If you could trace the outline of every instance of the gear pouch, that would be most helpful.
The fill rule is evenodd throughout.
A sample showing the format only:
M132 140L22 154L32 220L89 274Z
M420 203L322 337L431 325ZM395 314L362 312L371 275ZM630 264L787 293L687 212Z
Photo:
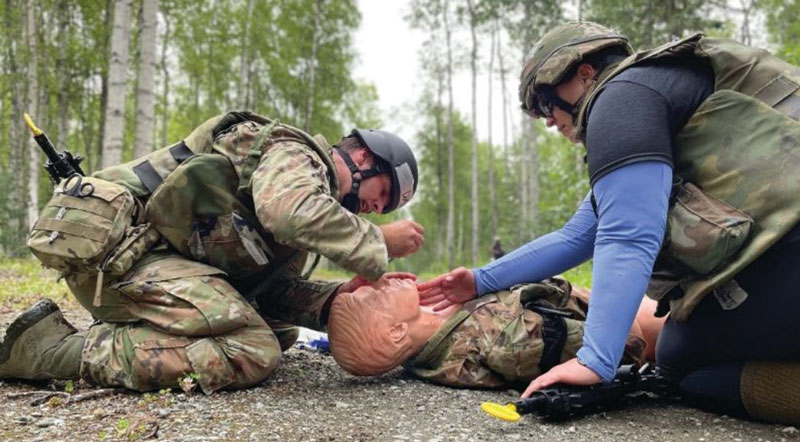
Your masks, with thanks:
M740 250L747 240L753 224L753 219L745 213L706 193L692 183L678 184L673 194L674 202L667 216L667 232L659 259L667 259L681 263L696 274L705 275L722 267Z
M56 187L54 195L46 204L28 237L27 245L43 265L65 273L72 272L94 274L101 271L106 258L123 239L126 233L133 224L138 211L138 206L134 197L124 186L97 178L74 175L70 178L63 181Z

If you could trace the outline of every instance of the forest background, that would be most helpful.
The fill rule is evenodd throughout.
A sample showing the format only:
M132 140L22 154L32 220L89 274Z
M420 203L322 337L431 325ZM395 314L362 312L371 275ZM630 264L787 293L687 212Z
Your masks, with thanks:
M583 149L521 114L516 91L523 58L545 30L566 20L594 20L627 34L636 49L649 48L698 31L768 48L793 64L800 64L800 0L408 0L402 9L406 25L424 36L415 60L395 60L404 64L412 63L420 69L404 81L417 83L416 92L400 109L382 109L376 84L355 75L360 54L354 38L363 20L360 10L369 0L1 0L0 5L0 229L0 257L28 257L24 237L53 190L42 165L44 160L23 123L22 113L28 111L57 146L82 156L87 173L134 158L179 140L204 120L231 109L249 109L336 141L354 127L398 128L418 155L421 178L415 202L390 218L371 218L380 223L411 217L426 228L426 244L416 255L391 263L393 268L434 274L460 265L475 266L488 262L493 238L498 237L507 251L563 225L589 190ZM402 40L405 36L387 33L380 38Z

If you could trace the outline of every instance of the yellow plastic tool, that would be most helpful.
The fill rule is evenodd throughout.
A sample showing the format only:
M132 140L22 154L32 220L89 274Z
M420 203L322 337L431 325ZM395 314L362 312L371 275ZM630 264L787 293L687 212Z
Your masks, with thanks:
M521 417L519 413L517 412L516 407L512 402L504 405L492 402L483 402L481 405L481 409L492 417L511 422L515 422L519 421Z
M42 134L42 130L37 127L32 120L29 114L28 113L24 113L23 117L26 124L29 128L33 134L34 136L38 136Z

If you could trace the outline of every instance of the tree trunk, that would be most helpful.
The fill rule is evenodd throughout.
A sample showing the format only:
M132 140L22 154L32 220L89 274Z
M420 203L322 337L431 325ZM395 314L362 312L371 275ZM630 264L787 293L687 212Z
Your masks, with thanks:
M436 172L438 195L441 195L441 189L444 189L443 174L443 163L442 158L444 139L442 127L443 102L442 97L444 86L444 73L437 67L437 94L436 117ZM445 228L445 218L441 210L436 210L437 228L436 251L436 262L441 262L444 252L444 243L442 240L441 233Z
M308 92L304 120L304 129L307 133L311 131L311 124L313 116L315 89L317 62L317 57L318 41L320 37L321 19L323 12L324 0L317 0L314 4L311 49L310 57L308 60L308 81L307 79Z
M237 97L237 107L240 109L245 109L247 104L249 71L250 55L249 44L250 34L250 25L254 4L254 0L248 0L247 15L244 19L244 27L241 44L240 64Z
M161 57L160 66L163 78L162 89L163 110L162 121L161 138L160 147L168 145L168 133L169 109L170 75L167 55L169 46L170 32L170 18L167 12L163 14L165 26L165 31L162 42L161 51Z
M36 4L35 0L27 0L26 10L27 22L27 41L29 49L27 80L28 88L26 110L33 115L38 115L38 87L37 62L38 56L37 33L35 13ZM39 149L33 138L29 136L27 144L29 158L27 187L28 191L27 206L27 213L28 229L32 228L38 217L38 183L41 169Z
M473 0L467 0L469 10L470 20L470 28L472 43L471 59L472 89L472 100L471 104L472 112L472 178L471 195L472 227L471 232L472 236L471 247L471 262L474 266L478 261L478 253L480 236L479 215L479 201L478 184L479 176L478 167L479 163L478 152L477 127L477 59L478 45L476 32L477 20Z
M493 242L497 235L498 223L498 205L496 195L496 187L494 171L495 165L493 139L492 115L493 107L493 74L495 54L497 39L497 27L493 25L491 33L490 58L488 68L488 107L487 111L488 121L488 134L487 132L489 157L488 166L489 196L491 207L491 227L490 235Z
M150 153L153 149L154 105L154 79L156 67L155 61L157 26L157 17L159 6L159 0L142 0L142 4L139 37L139 46L140 56L136 97L136 126L133 157L138 158Z
M508 141L509 137L508 112L507 92L506 81L506 72L504 68L504 60L502 52L502 44L501 35L498 35L497 45L496 48L501 82L502 100L503 132L503 143L504 157L506 165L506 170L509 170L509 145Z
M114 24L111 38L108 77L108 94L106 99L105 124L103 135L102 162L100 167L105 168L122 162L123 137L124 133L124 112L127 80L128 54L130 27L131 22L130 18L131 0L115 0L114 13Z
M56 135L53 139L54 144L66 148L68 137L68 122L70 105L69 94L70 89L69 85L70 79L67 70L67 38L58 38L58 53L56 61L56 72L58 88L57 96L58 118L58 125ZM69 27L70 15L69 0L59 0L57 5L58 25L58 36L66 36L70 32Z
M16 9L10 0L6 0L5 4L6 56L3 65L6 76L9 80L9 88L11 93L9 119L9 130L8 143L9 147L8 168L12 173L6 177L6 188L2 190L7 192L6 208L5 213L0 214L0 219L6 219L8 224L6 233L2 235L4 251L8 253L14 253L21 246L22 232L24 228L25 205L24 200L24 149L29 145L22 141L22 105L20 101L25 91L21 90L23 83L17 63L17 47L18 35L22 32L17 25L21 20L18 16L14 17Z
M455 203L454 190L454 177L455 173L454 156L453 109L452 70L453 69L451 39L451 31L449 23L449 0L444 0L443 10L442 12L446 38L447 64L446 68L447 76L448 104L448 123L447 131L448 159L448 195L447 216L446 241L448 256L448 262L449 268L455 267L454 218Z

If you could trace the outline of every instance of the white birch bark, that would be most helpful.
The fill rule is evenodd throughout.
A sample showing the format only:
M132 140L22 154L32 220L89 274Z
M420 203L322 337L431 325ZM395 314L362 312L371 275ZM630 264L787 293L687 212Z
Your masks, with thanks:
M478 169L477 112L477 62L478 44L476 32L477 19L473 0L467 0L470 18L470 29L472 42L471 61L471 72L472 76L471 81L472 94L471 98L472 120L472 172L471 201L472 221L471 262L474 266L478 261L478 254L480 234L479 198L478 185L479 176Z
M247 15L244 20L244 27L241 44L240 64L237 97L237 109L245 109L247 105L249 75L250 51L249 47L250 33L250 25L254 4L254 0L248 0Z
M304 130L311 133L311 123L313 116L317 62L317 49L320 36L321 20L321 16L323 12L324 0L318 0L314 3L313 20L311 50L311 54L308 63L308 79L307 83L308 87L308 95L306 105L304 121Z
M493 74L495 55L497 40L497 27L493 26L491 31L490 58L488 68L488 107L487 111L488 123L488 129L487 133L489 153L488 175L489 189L489 196L491 207L491 230L490 234L492 242L497 235L498 221L498 205L496 196L495 179L494 171L495 165L493 138L492 116L493 112Z
M155 60L157 27L157 15L159 7L159 0L142 0L139 44L140 56L136 97L136 126L134 146L134 158L139 158L153 151L154 105L154 81L156 66Z
M32 0L26 0L27 41L30 53L28 63L27 81L28 85L26 110L33 115L38 115L38 80L37 69L38 47L37 42L35 12L36 3ZM28 228L32 228L38 217L38 184L41 168L39 148L31 136L28 142L29 163L28 168L29 172L27 185L28 195L26 203Z
M131 0L115 0L113 29L110 45L110 53L108 77L108 89L103 138L101 167L104 168L121 163L122 157L124 122L124 110L126 93L129 50Z
M446 246L448 254L448 260L449 268L455 267L454 218L455 203L454 190L454 177L455 173L454 158L453 110L452 68L453 70L451 39L451 31L449 21L449 0L444 0L443 10L442 10L446 41L447 61L446 71L447 75L448 108L447 129L448 163L448 196L447 215L446 238Z

